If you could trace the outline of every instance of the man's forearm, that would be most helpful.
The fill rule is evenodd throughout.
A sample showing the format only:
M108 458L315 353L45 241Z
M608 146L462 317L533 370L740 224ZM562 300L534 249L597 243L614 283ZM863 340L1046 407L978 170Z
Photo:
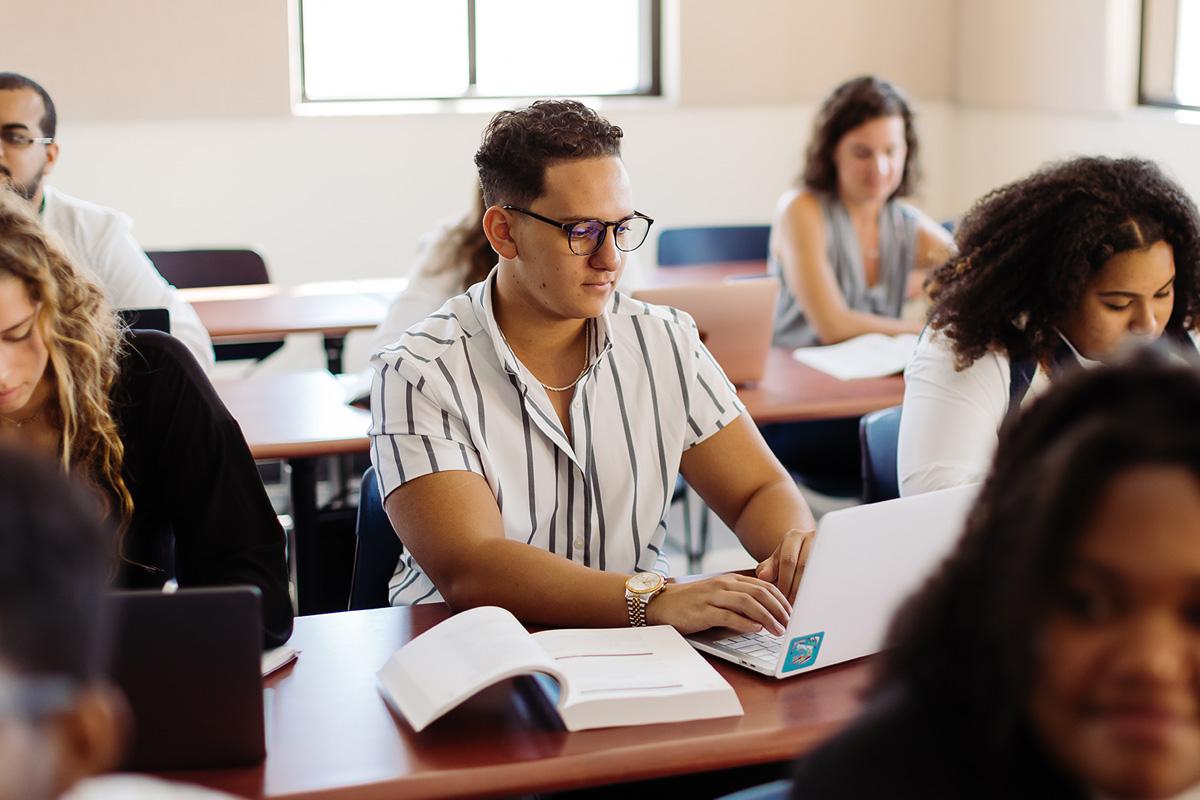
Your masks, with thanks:
M588 568L559 556L517 541L497 538L472 547L470 557L460 562L458 574L437 587L455 611L483 605L503 606L524 623L551 626L612 627L629 624L624 597L624 585L627 575Z
M765 484L750 497L736 520L733 529L747 551L758 561L768 558L777 548L787 532L792 529L811 530L815 528L815 522L808 506L790 477L780 477L777 481Z

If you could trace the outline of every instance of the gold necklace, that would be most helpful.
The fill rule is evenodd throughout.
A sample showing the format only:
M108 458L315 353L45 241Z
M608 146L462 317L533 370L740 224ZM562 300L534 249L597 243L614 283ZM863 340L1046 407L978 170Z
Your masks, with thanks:
M575 387L588 371L588 365L587 361L588 347L585 342L585 355L583 368L579 374L570 384L560 387L551 386L542 382L535 374L534 377L543 388L549 391L559 393L567 391ZM502 339L511 352L515 353L502 330L497 325L497 329L500 333Z
M19 419L11 419L4 416L0 416L0 420L15 428L19 429L25 425L35 421L40 417L41 412L39 411L27 417Z

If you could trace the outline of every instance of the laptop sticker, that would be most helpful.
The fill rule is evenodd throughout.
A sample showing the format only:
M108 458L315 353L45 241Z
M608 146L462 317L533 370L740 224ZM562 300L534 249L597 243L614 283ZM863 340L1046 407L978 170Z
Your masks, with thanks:
M825 634L823 631L794 638L790 641L782 671L784 673L792 672L812 666L816 661Z

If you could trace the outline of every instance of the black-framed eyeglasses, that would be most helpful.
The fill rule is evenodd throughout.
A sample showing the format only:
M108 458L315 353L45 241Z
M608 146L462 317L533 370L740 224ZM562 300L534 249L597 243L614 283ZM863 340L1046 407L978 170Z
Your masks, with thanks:
M33 144L49 144L54 142L54 137L32 137L22 131L11 129L0 129L0 140L5 146L9 146L17 149L23 149Z
M636 211L623 219L615 221L583 220L572 222L563 222L549 218L527 209L511 205L503 205L503 209L518 212L563 230L566 236L571 253L581 256L590 256L599 250L605 239L609 227L614 229L614 243L619 250L626 252L633 251L642 245L654 220Z

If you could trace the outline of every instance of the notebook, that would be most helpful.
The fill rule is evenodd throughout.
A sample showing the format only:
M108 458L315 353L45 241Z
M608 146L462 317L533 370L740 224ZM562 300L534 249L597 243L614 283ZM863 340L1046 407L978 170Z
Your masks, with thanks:
M133 742L122 768L128 770L166 770L251 765L265 759L265 745L262 683L260 593L255 587L182 589L172 593L153 591L113 592L109 597L113 612L114 632L110 676L128 698L134 722Z
M715 282L637 289L632 294L633 298L649 303L677 308L688 313L695 321L702 340L731 382L738 386L752 385L762 378L773 338L775 306L780 286L779 279L773 275Z
M793 358L841 380L885 377L903 372L911 359L918 342L918 336L914 334L901 334L890 336L879 332L861 335L833 345L796 348L793 352Z
M742 635L728 629L713 629L685 637L697 649L780 679L875 653L882 649L890 620L903 601L924 582L956 545L979 487L972 485L829 512L821 518L785 635L776 637L766 632Z

